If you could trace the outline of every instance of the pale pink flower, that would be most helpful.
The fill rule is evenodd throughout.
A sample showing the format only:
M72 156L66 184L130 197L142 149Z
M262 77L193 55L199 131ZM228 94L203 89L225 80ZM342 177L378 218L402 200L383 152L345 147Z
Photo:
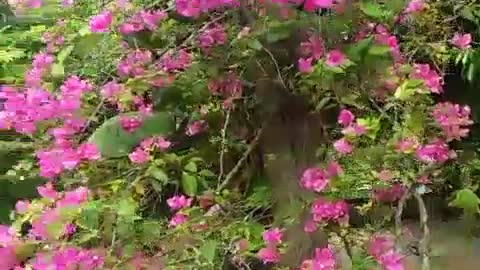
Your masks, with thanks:
M344 138L343 138L336 141L335 141L333 145L336 151L342 154L348 154L352 152L353 150L353 148L351 144Z
M364 126L354 123L351 124L351 125L341 130L342 134L346 135L347 136L359 136L365 134L367 130Z
M15 209L17 213L22 214L26 213L28 211L30 204L30 202L26 200L20 200L16 202Z
M90 18L89 27L90 25L90 31L93 32L97 33L108 32L111 24L113 20L113 16L111 12L109 11L105 11L101 13Z
M396 183L389 187L374 188L372 194L374 201L385 203L389 203L397 201L405 194L406 190L407 190L405 186L399 183Z
M139 147L135 149L134 152L130 153L128 156L131 162L138 164L143 164L148 162L150 157L148 153L143 149Z
M313 219L307 219L309 220L305 221L304 226L304 231L308 233L310 233L315 232L318 228L318 227L317 223L312 220Z
M418 146L419 144L417 139L415 138L405 138L398 141L395 146L396 151L402 153L408 154L409 153L413 153Z
M327 165L326 172L329 177L335 177L343 173L343 170L339 163L336 161L332 161Z
M333 67L339 66L343 64L344 64L347 59L346 57L341 51L337 50L333 50L329 52L326 57L326 62L325 62L328 66Z
M43 186L41 186L37 187L37 191L41 197L46 198L53 200L54 200L58 197L58 193L57 192L54 188L52 183L50 182L49 182Z
M465 50L471 47L472 39L472 37L470 33L469 33L464 34L456 32L450 42L455 46L462 50Z
M186 222L188 218L188 216L184 214L180 213L176 213L170 220L169 222L169 226L172 227L176 227Z
M274 247L266 247L268 248L263 248L258 251L257 255L265 264L272 263L278 263L280 260L280 254L278 250Z

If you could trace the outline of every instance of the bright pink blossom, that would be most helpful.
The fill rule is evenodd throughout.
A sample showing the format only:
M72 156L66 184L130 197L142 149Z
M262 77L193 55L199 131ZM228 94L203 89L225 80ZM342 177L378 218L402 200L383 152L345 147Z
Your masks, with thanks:
M372 195L374 200L378 202L387 203L395 202L399 200L405 193L408 189L403 185L399 183L396 183L389 187L382 187L374 188L373 191Z
M274 246L278 245L282 243L283 232L284 231L278 228L271 228L271 229L264 231L262 235L263 239L267 245L268 246Z
M299 72L304 73L311 73L313 70L312 64L313 58L309 57L311 58L300 58L298 61L298 68Z
M122 115L119 120L121 127L126 131L130 133L134 132L135 131L142 126L143 120L141 117L135 116L130 116Z
M353 122L355 119L355 117L352 112L346 109L342 109L338 117L338 123L344 127L346 127L353 123Z
M209 53L211 48L218 45L222 45L226 42L228 37L226 32L223 26L218 24L214 24L208 28L203 31L198 37L198 41L199 45L203 52L207 54Z
M320 192L324 190L327 186L330 180L330 176L327 171L322 169L317 168L313 167L315 168L309 168L304 171L300 180L300 182L301 186L305 188L316 192Z
M426 6L425 0L410 0L410 1L404 11L404 13L408 14L418 12L423 10Z
M341 51L337 50L333 50L328 53L327 54L326 58L326 62L325 62L328 66L333 67L339 66L343 64L344 64L347 59L346 57Z
M17 213L22 214L26 213L28 210L30 206L30 202L26 200L20 200L16 202L15 209Z
M433 93L439 94L443 92L443 80L441 76L427 64L414 64L414 70L412 75L411 76L415 79L419 79L423 80L424 83L427 88Z
M174 196L168 199L167 198L167 203L171 210L179 210L181 209L190 207L193 199L192 198L188 198L183 195L179 196Z
M113 16L111 11L105 11L101 13L90 18L89 27L90 25L90 31L93 32L97 33L108 32L111 24L113 20Z
M443 141L439 139L434 139L431 143L424 145L420 146L416 151L416 157L421 161L428 163L443 163L453 157L451 152L447 144Z
M334 221L342 223L348 219L348 205L343 201L329 201L322 198L318 198L313 202L311 210L312 215L315 222L325 222Z
M459 140L464 137L468 136L469 129L466 127L473 124L473 122L470 118L471 110L469 106L461 106L458 104L453 104L449 102L443 102L435 105L432 112L432 116L441 128L447 141L455 140Z

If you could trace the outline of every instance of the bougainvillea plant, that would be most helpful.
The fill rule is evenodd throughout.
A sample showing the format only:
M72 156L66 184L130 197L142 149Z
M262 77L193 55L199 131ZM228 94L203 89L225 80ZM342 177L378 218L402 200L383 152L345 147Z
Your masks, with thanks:
M454 20L435 21L443 31L436 36L426 35L412 44L420 29L428 27L428 20L437 18L443 1L410 0L370 1L299 0L244 1L240 0L112 1L105 3L63 0L58 22L43 33L44 48L34 55L21 85L3 85L0 94L4 104L0 116L0 128L14 131L33 142L37 149L22 161L36 164L25 169L18 165L14 171L17 176L40 176L46 183L37 187L38 199L18 201L12 215L12 224L0 226L0 269L221 269L227 262L245 268L250 257L259 258L263 264L281 269L281 259L290 243L283 238L287 222L272 221L269 211L273 202L268 185L262 185L260 177L249 175L246 188L242 186L242 171L248 172L247 160L257 145L268 117L258 113L258 107L268 111L268 102L258 100L251 74L261 72L265 61L274 66L271 78L295 95L307 97L311 111L320 112L327 107L339 107L335 126L326 128L331 140L320 150L324 155L291 181L308 193L299 209L308 209L308 218L296 220L307 234L318 231L352 233L349 223L350 199L361 197L369 201L364 208L376 204L388 205L394 217L408 196L417 198L420 206L425 192L443 184L442 171L456 161L458 154L451 144L468 136L472 120L469 106L438 100L444 91L443 64L469 53L476 44L473 36L456 27ZM349 255L354 262L360 260L374 262L384 269L401 270L403 254L395 247L395 235L381 232L387 225L372 225L372 238L359 247L365 252ZM311 257L303 258L297 268L319 270L342 269L344 261L339 259L336 242L317 247ZM292 38L298 26L309 31L295 44L296 62L287 63L271 50L271 44ZM460 187L454 204L468 211L478 209L478 200L470 183ZM42 6L42 1L8 1L23 13ZM427 257L426 249L421 248L422 256Z

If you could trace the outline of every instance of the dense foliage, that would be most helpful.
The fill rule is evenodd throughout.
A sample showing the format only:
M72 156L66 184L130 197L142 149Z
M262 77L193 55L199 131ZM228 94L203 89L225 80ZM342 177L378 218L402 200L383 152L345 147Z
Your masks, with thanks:
M0 147L2 204L6 225L0 227L0 269L231 269L259 269L265 265L274 269L351 269L371 269L376 266L390 270L403 270L403 252L395 247L395 238L402 234L402 212L409 197L417 203L422 231L419 247L423 269L430 269L428 242L428 214L423 197L435 193L456 208L462 209L465 218L473 221L478 213L477 180L480 164L472 147L476 141L469 133L479 115L478 106L467 106L473 94L451 99L446 75L456 70L465 79L463 91L478 78L480 69L478 41L480 30L480 4L473 0L426 0L352 1L348 0L262 1L223 0L129 1L67 1L16 0L1 9L11 13L0 30L1 99L0 128L4 130ZM354 225L352 211L366 216L380 208L382 215L362 225L362 236ZM312 250L292 259L291 255L307 244L300 239L314 239L316 234L328 236L328 241L315 242ZM306 238L290 231L299 225Z

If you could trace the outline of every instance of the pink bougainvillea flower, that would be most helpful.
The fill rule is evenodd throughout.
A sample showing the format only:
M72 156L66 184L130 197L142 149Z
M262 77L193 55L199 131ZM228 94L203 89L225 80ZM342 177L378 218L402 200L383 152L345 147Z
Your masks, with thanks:
M313 0L314 5L319 8L329 8L333 6L335 1L333 0Z
M169 207L173 210L179 210L185 208L190 207L193 199L191 198L187 198L186 196L183 195L179 196L174 196L166 200Z
M431 68L429 64L414 64L414 68L412 76L415 79L419 79L423 80L424 83L427 88L433 93L439 94L443 92L443 81L442 76L439 75L438 72Z
M69 7L73 5L74 4L74 0L62 0L62 5L65 7Z
M50 182L49 182L43 186L41 186L37 187L37 191L41 197L49 199L54 200L58 197L58 193L57 192L54 188L52 183Z
M407 189L406 188L405 186L399 183L396 183L389 187L374 188L373 191L372 196L374 201L385 203L389 203L398 201L405 193Z
M416 151L416 157L421 161L427 163L443 163L453 157L453 154L446 143L440 139L434 139L431 143L418 147Z
M390 181L394 178L394 174L390 170L384 169L379 172L378 172L377 176L380 180L385 181Z
M353 148L351 144L344 138L343 138L336 141L335 141L333 145L336 151L342 154L348 154L352 152L353 150Z
M77 189L70 191L65 192L63 198L60 199L56 204L57 207L60 208L69 206L74 207L79 205L87 201L90 193L89 189L85 187L78 187Z
M125 115L120 117L120 124L122 128L126 131L131 133L138 129L142 125L143 121L144 120L140 117L136 117L126 116Z
M313 59L311 57L309 58L300 58L298 61L298 66L299 72L304 73L311 73L313 70L312 63Z
M16 202L15 209L17 213L22 214L26 213L28 210L30 206L30 202L25 200L20 200Z
M471 47L472 39L472 37L470 33L463 34L461 33L455 33L453 37L450 42L455 46L462 50L465 50Z
M264 231L262 235L263 239L267 245L268 246L275 246L282 243L283 232L284 231L278 228L271 228L271 229Z
M407 5L404 11L405 14L408 14L418 12L423 10L426 6L425 0L411 0Z
M317 223L310 219L309 218L306 222L305 220L304 227L304 231L308 233L310 233L315 232L318 228L318 227Z
M419 144L417 139L415 138L405 138L398 141L395 146L395 150L398 152L407 154L412 153L413 153L418 146Z
M348 204L341 200L337 201L329 201L323 198L318 198L313 202L311 210L312 215L315 222L326 222L333 221L341 223L348 219Z
M346 127L353 123L353 122L355 119L355 117L352 112L346 109L342 109L339 114L338 119L338 123L344 127Z
M172 227L176 227L188 221L188 216L184 214L180 213L176 213L170 220L169 222L169 226Z
M143 149L139 147L137 147L133 152L128 155L129 158L131 162L138 164L143 164L148 162L150 157L148 153Z
M332 161L327 165L326 172L329 178L330 177L336 177L344 172L343 171L343 170L339 163L336 161Z
M280 260L280 254L276 247L268 247L267 248L263 248L258 251L257 255L259 259L263 261L264 264L273 263L278 263Z
M325 170L317 168L309 168L304 171L300 180L300 182L301 186L305 188L316 192L320 192L324 190L327 186L330 180L329 178L330 176Z
M12 245L7 247L0 247L0 269L12 269L17 266L20 262L17 258L15 249Z
M185 134L189 136L193 136L202 132L208 128L208 123L204 120L198 120L192 122L187 125L187 129L185 133Z
M464 137L468 137L469 130L468 126L472 125L474 121L470 120L471 110L469 106L462 106L448 102L443 102L435 105L433 109L431 114L434 119L441 128L446 139L446 141L459 140Z
M328 53L327 52L326 60L325 62L327 66L334 67L344 64L347 59L346 57L341 51L337 50L333 50Z
M347 136L359 136L365 134L367 130L364 126L354 123L351 124L351 125L341 130L342 134L346 135Z
M108 32L111 24L113 20L113 16L111 12L109 11L105 11L101 13L92 17L91 18L89 22L90 30L92 32L97 33L101 33Z

